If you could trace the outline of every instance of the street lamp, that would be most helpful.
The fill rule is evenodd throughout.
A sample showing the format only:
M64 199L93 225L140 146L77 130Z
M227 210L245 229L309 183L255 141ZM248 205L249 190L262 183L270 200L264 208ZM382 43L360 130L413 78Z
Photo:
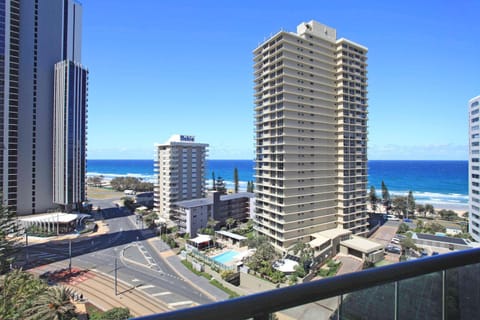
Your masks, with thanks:
M72 261L72 242L70 238L69 240L69 273L71 273Z
M29 261L28 246L28 228L25 228L25 233L26 237L25 248L26 255L25 260L26 258L26 263L27 265Z
M117 292L117 259L115 256L115 260L114 275L114 291L116 297L118 293Z

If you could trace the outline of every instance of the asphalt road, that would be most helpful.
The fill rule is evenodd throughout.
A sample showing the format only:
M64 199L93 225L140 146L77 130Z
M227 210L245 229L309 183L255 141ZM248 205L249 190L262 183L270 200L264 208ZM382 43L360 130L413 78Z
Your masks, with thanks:
M173 308L181 308L213 302L213 299L197 289L189 283L180 278L170 267L161 256L146 240L154 236L149 229L140 229L142 225L136 223L135 216L129 213L127 209L116 207L112 200L93 201L93 205L103 208L102 213L93 215L97 219L104 219L110 230L108 234L101 235L80 240L73 240L71 244L72 260L72 266L79 268L94 270L113 276L115 272L115 263L117 267L117 275L120 280L155 297ZM59 261L68 268L69 262L69 240L60 243L56 242L50 242L39 244L32 244L28 246L29 268L56 262L54 268L58 268ZM21 251L19 263L26 258L26 251Z

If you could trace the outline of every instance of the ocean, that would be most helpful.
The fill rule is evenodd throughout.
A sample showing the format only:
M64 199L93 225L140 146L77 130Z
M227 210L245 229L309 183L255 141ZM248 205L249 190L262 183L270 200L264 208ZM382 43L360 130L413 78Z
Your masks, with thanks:
M454 209L467 210L468 198L468 161L414 161L368 160L369 188L372 184L380 195L382 179L392 195L406 195L411 189L418 203L429 203L435 206ZM108 179L126 175L133 176L150 181L154 180L153 160L87 160L87 171L89 176L102 175ZM206 177L207 185L211 185L212 170L216 178L221 177L225 180L228 188L233 188L233 176L234 168L238 168L240 189L245 189L248 181L254 181L254 162L250 160L207 160L207 170Z

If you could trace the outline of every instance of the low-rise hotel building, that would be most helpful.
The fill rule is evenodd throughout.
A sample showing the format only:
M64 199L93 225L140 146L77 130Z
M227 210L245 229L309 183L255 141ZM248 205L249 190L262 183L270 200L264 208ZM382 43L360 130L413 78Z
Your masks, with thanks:
M218 192L215 192L206 198L181 201L174 204L172 220L176 222L180 233L188 233L192 237L196 237L198 229L207 227L208 219L214 219L218 226L225 226L227 218L232 218L238 221L245 221L252 217L254 208L254 194L246 192L226 195L222 195Z

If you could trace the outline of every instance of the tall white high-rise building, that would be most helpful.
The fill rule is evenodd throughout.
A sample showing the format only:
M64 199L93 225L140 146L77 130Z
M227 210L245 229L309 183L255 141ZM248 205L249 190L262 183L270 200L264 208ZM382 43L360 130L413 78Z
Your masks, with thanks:
M179 201L202 198L205 198L205 181L206 157L208 144L196 143L194 136L180 135L173 135L165 144L155 144L155 160L154 169L156 177L154 192L154 206L155 210L163 219L168 220L173 213L173 204Z
M296 243L311 241L313 233L334 228L350 229L356 235L366 235L368 226L366 205L367 191L367 48L350 40L336 37L336 30L315 21L299 24L296 33L281 31L261 43L254 51L256 154L256 229L279 249L284 250Z
M82 6L74 0L0 0L0 76L3 84L0 88L0 137L2 141L0 153L0 192L3 198L3 203L20 215L44 212L56 206L53 195L55 189L53 176L54 162L54 139L62 139L53 133L54 111L54 86L55 64L61 61L81 62L81 32Z
M471 235L476 241L480 241L480 96L477 96L469 101L469 231Z

